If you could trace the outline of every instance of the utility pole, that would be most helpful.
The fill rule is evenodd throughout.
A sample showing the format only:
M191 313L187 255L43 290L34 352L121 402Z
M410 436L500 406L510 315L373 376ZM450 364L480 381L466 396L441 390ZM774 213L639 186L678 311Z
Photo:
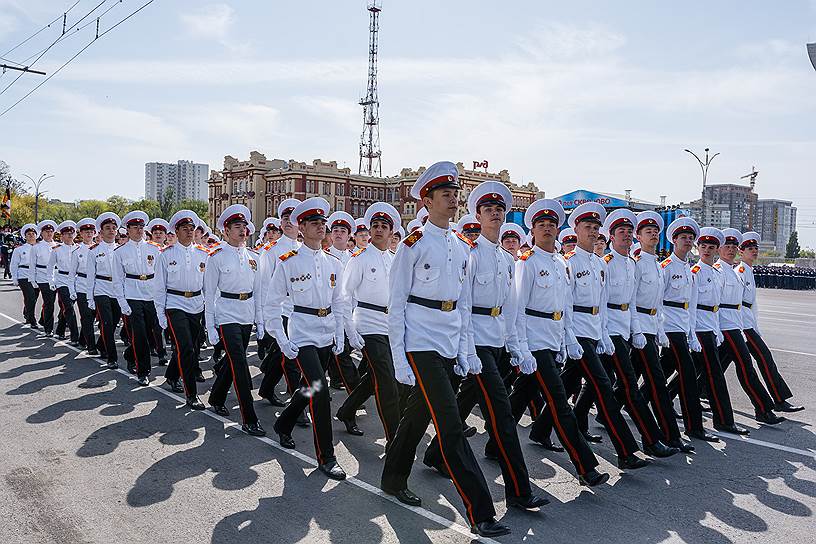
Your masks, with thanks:
M35 203L34 210L35 216L34 220L35 224L38 223L38 208L40 193L41 195L40 188L41 184L46 180L56 176L52 175L42 174L38 180L36 181L32 178L26 174L21 174L30 180L34 186L35 190Z
M25 66L21 67L13 66L5 64L0 64L0 68L4 71L8 69L10 70L14 70L41 75L46 75L46 72L31 69Z
M379 25L378 19L381 8L377 6L376 0L373 0L367 7L370 14L369 37L369 56L367 90L366 97L360 100L359 104L363 107L364 117L364 124L359 149L360 156L358 174L381 177L381 154L379 138L379 117L378 113L377 68L378 37Z
M706 223L706 198L705 191L707 179L707 172L710 165L714 158L720 154L719 152L709 157L710 148L705 148L705 161L703 161L692 151L686 148L684 151L692 155L700 165L702 172L702 187L701 210L701 222Z

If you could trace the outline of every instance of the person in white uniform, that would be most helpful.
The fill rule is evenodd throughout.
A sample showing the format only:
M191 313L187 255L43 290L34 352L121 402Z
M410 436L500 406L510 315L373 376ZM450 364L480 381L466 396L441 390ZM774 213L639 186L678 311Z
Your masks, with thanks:
M90 282L88 278L88 257L96 231L96 224L95 219L87 217L80 220L77 224L81 240L71 255L71 261L69 267L69 288L71 292L71 297L76 300L80 318L80 345L87 350L89 355L98 357L94 327L95 315L88 305L93 296L89 291Z
M113 272L114 268L114 251L119 246L116 241L117 234L121 220L114 212L103 212L96 220L96 230L99 234L100 241L91 246L87 257L88 301L89 310L96 311L99 330L99 338L97 342L97 348L102 358L106 359L108 368L113 369L118 368L118 356L114 336L115 329L121 317L121 311L117 298L117 290L114 284Z
M52 249L49 267L53 272L52 290L56 292L59 309L56 331L56 337L64 341L66 326L69 332L69 344L73 346L79 346L79 334L74 307L75 293L72 297L70 270L71 256L76 247L74 243L74 238L76 231L76 222L67 220L59 224L57 229L60 233L61 242Z
M13 250L10 267L13 284L20 287L23 297L23 313L24 321L33 329L37 329L38 325L35 316L35 307L39 292L39 288L34 277L34 268L32 264L32 258L39 234L39 230L36 224L30 223L22 226L20 230L25 242Z

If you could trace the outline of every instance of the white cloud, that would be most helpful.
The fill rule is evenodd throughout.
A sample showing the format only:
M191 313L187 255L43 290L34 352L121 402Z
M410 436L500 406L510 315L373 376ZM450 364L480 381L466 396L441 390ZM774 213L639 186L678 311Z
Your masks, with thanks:
M15 17L8 13L0 13L0 40L5 40L15 29L17 25L17 21Z
M236 53L245 54L249 52L250 48L249 44L231 38L230 32L235 22L235 10L227 4L214 4L201 7L199 11L179 14L180 19L190 36L213 39L228 49Z
M536 25L532 32L520 37L516 41L517 45L528 55L535 59L542 60L556 60L560 62L582 60L589 60L600 57L607 57L623 46L626 42L625 36L615 32L602 25L594 24L579 26L562 23L548 22Z

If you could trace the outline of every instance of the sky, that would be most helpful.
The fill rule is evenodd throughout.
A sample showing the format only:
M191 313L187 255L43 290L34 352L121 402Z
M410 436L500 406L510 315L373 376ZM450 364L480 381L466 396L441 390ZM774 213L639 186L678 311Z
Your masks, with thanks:
M580 188L618 193L630 188L634 197L656 202L665 194L669 203L692 200L701 194L700 166L683 149L719 151L709 170L708 183L733 182L756 166L759 197L791 199L798 208L801 245L816 247L816 76L804 44L816 41L816 0L759 1L605 2L383 0L380 25L379 58L380 135L385 176L445 159L466 164L488 159L491 171L508 170L515 183L533 182L550 197ZM253 149L275 159L332 160L356 170L363 115L358 100L365 94L368 54L368 14L365 0L265 1L157 0L101 38L32 95L0 118L0 155L17 175L54 174L45 184L49 197L70 200L121 195L136 199L144 195L144 162L188 159L221 169L225 154L246 160ZM0 57L22 63L61 36L61 20L12 52L5 53L70 7L77 0L0 0ZM94 38L96 16L110 8L100 19L101 33L143 4L145 0L81 0L67 15L67 27L93 23L56 43L34 66L50 74ZM10 72L0 77L0 112L44 79L28 73L3 92L17 75ZM77 21L101 2L101 6L81 22Z

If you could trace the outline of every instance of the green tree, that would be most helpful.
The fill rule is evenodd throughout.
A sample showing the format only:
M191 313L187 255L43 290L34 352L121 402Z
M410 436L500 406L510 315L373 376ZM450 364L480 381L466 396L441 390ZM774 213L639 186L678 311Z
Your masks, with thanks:
M17 194L27 194L26 181L18 180L11 175L10 170L10 166L4 161L0 160L0 187L5 193L5 187L10 187L12 195Z
M798 241L798 235L797 231L792 231L788 242L786 248L786 252L785 257L789 259L794 259L799 257L801 250Z
M193 211L201 218L206 220L208 213L208 202L200 200L183 200L173 206L172 211L174 213L182 209L187 209Z
M173 186L169 186L165 188L164 195L160 199L159 203L160 205L161 216L167 220L169 220L172 215L175 198Z
M128 207L128 211L139 210L144 211L150 218L163 217L162 211L159 202L147 198L132 202Z
M812 248L807 247L802 249L801 248L799 255L800 258L808 258L812 259L816 258L816 251Z
M103 212L108 210L108 206L107 202L99 200L84 200L77 203L76 212L77 217L73 220L78 220L87 217L96 218Z

